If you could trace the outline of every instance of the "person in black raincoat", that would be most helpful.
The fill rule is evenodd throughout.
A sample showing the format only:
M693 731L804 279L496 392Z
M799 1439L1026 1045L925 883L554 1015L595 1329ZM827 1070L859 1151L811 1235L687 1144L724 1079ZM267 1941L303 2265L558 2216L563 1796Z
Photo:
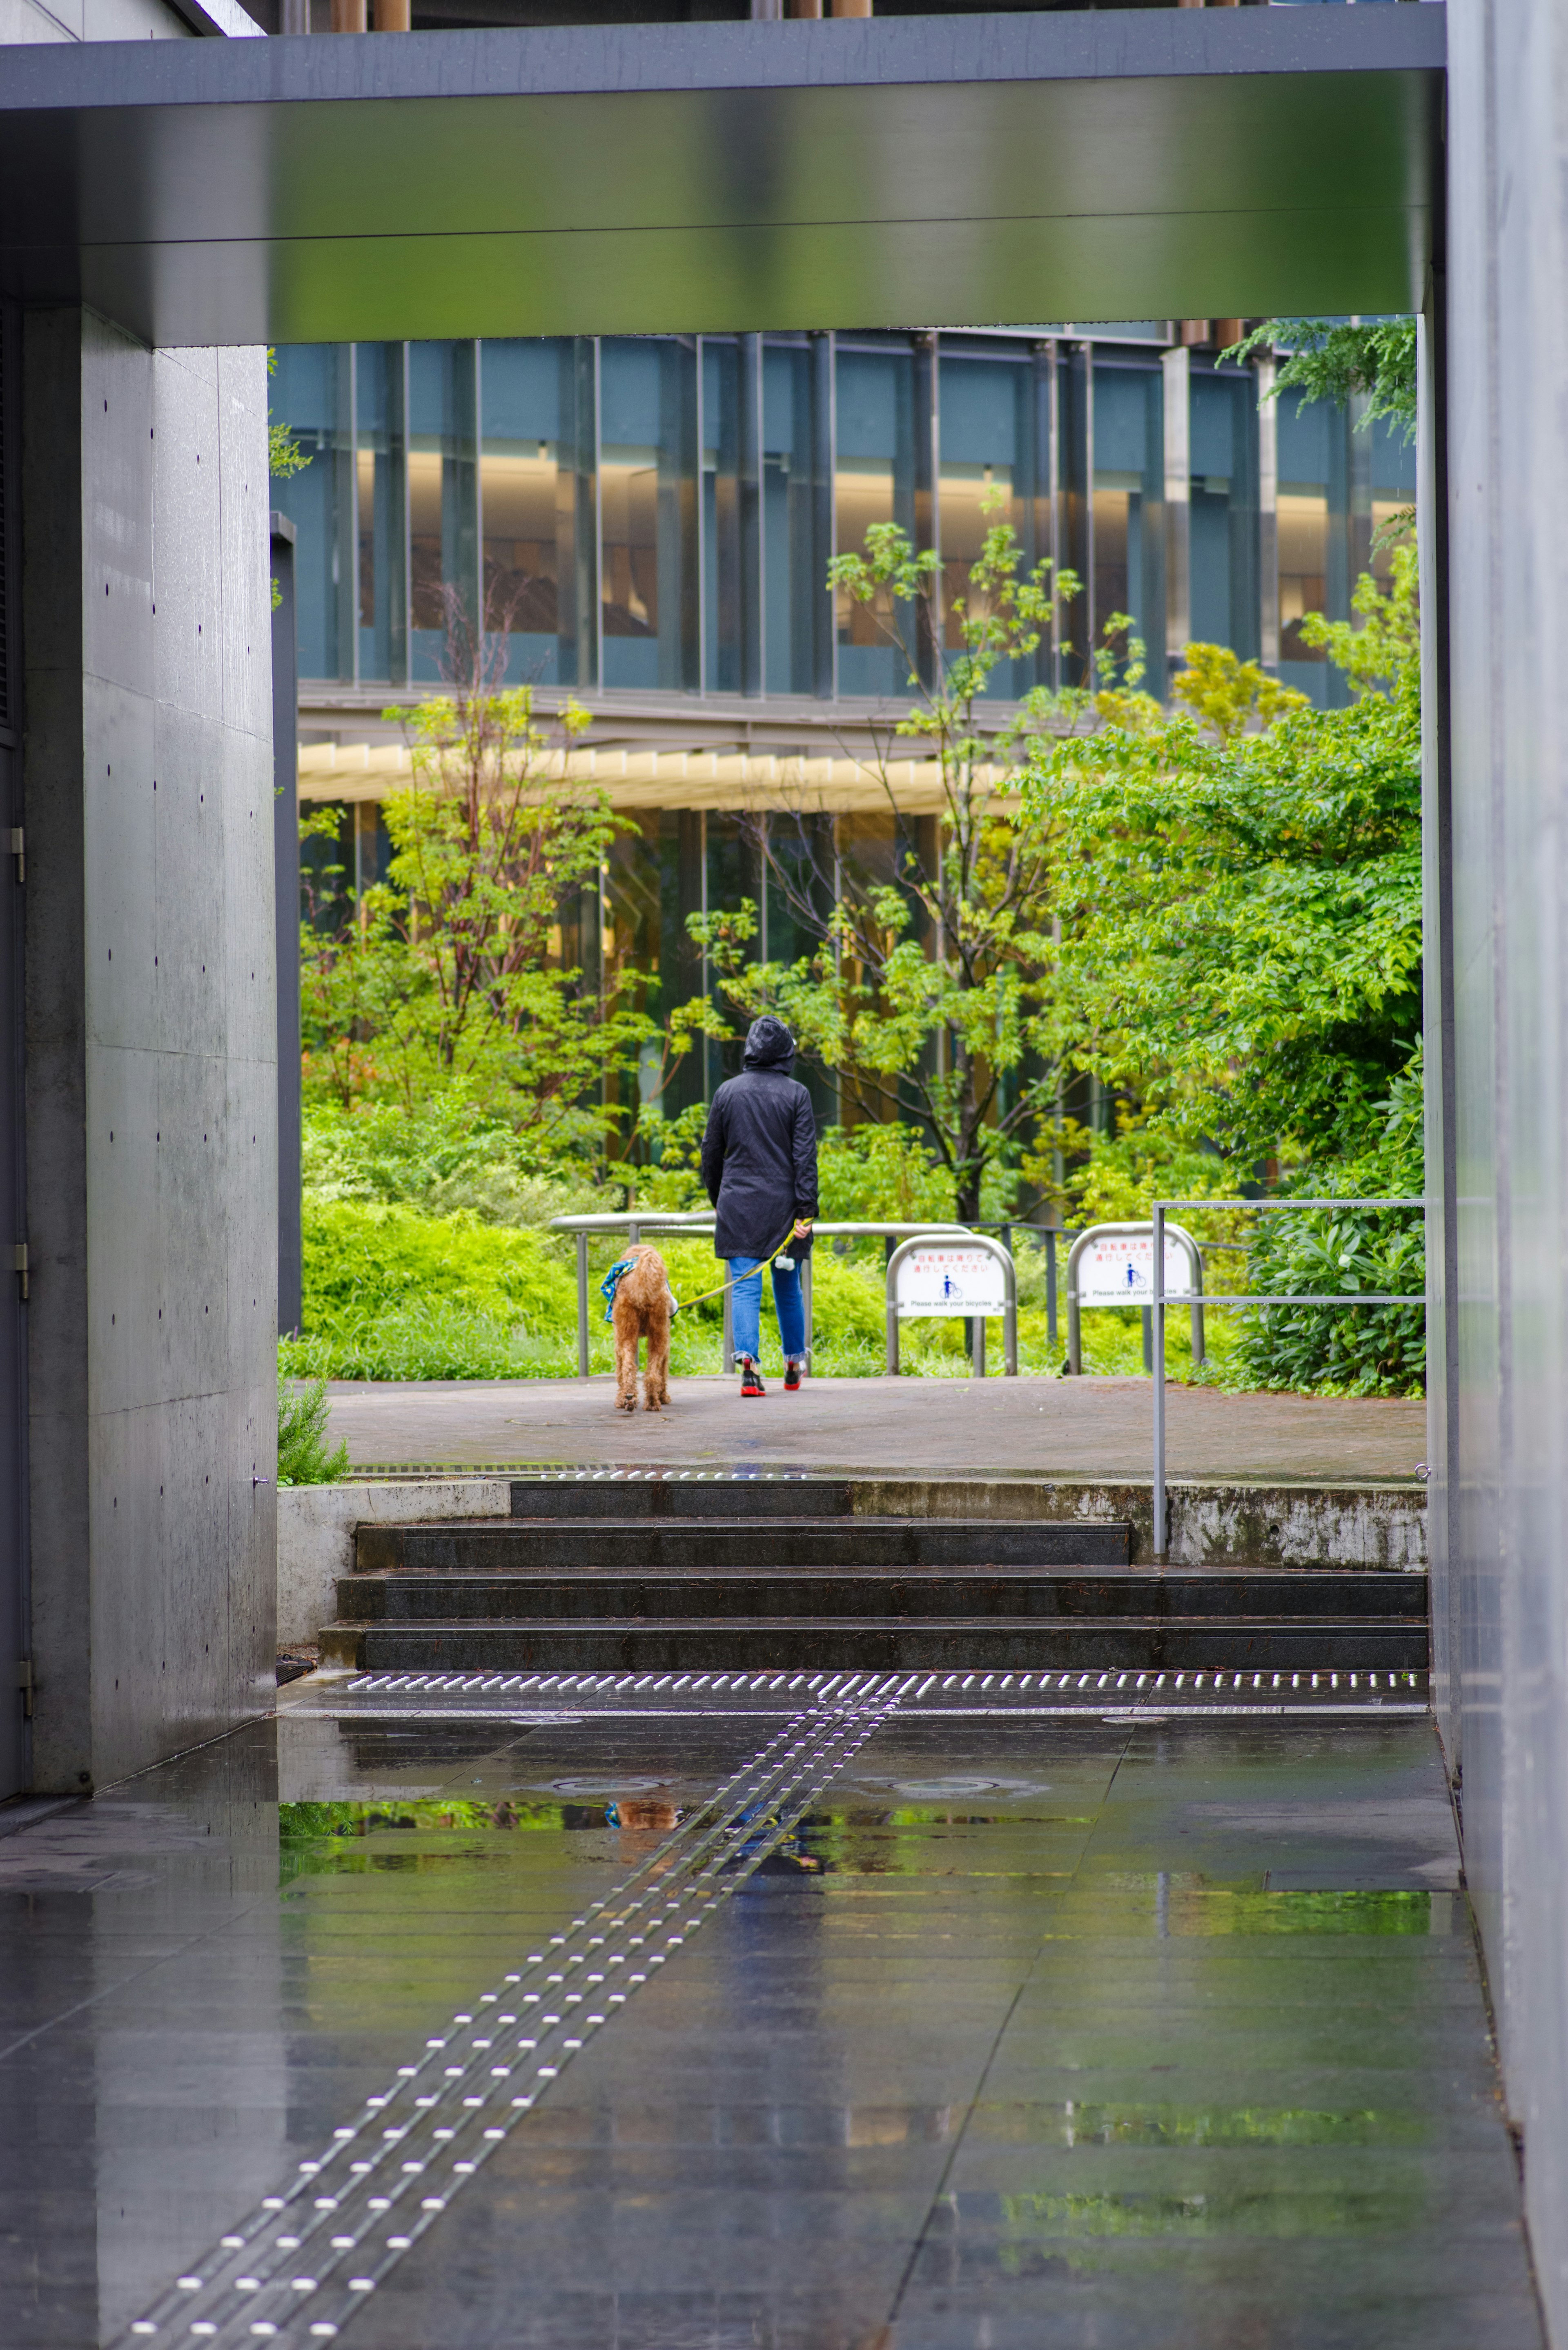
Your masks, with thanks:
M805 1365L805 1339L799 1260L809 1248L818 1198L815 1123L806 1088L791 1076L795 1043L784 1023L771 1014L754 1021L746 1038L742 1074L720 1086L710 1108L701 1154L701 1177L716 1211L715 1253L728 1261L733 1284L733 1336L744 1397L764 1394L760 1370L761 1265L787 1243L788 1264L772 1263L773 1289L785 1364L785 1389L798 1390Z

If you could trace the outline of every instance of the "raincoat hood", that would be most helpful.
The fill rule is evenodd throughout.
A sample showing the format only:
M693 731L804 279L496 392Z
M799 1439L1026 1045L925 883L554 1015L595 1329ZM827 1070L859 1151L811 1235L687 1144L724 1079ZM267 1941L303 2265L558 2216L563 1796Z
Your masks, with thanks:
M746 1037L742 1065L745 1069L774 1068L787 1074L795 1054L794 1040L784 1024L774 1015L763 1014L753 1024Z

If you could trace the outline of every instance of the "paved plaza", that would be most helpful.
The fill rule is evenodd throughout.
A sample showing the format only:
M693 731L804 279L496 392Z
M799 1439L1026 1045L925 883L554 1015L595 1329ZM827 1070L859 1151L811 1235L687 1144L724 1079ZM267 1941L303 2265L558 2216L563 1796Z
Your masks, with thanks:
M505 1718L356 1700L343 1685L307 1680L267 1720L81 1804L0 1816L0 2073L7 2213L0 2274L7 2350L338 2339L349 2350L1541 2350L1518 2197L1439 1752L1428 1722L1047 1719L794 1696L655 1712L554 1704Z
M615 1410L612 1378L332 1385L332 1440L346 1439L353 1466L563 1464L797 1467L940 1475L1051 1475L1147 1479L1152 1474L1151 1383L1144 1378L814 1379L792 1396L775 1380L762 1400L742 1400L736 1379L685 1378L672 1383L669 1410L627 1416ZM1413 1480L1426 1461L1426 1405L1420 1401L1231 1394L1172 1386L1168 1388L1168 1467L1173 1478L1272 1481Z

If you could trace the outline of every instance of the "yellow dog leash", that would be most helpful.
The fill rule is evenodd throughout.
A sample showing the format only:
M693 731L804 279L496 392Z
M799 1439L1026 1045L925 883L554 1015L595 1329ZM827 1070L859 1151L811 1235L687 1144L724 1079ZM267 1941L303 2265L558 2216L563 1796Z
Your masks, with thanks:
M742 1281L752 1277L751 1273L742 1276L732 1276L726 1281L688 1301L675 1301L674 1311L686 1310L714 1296L721 1295ZM794 1231L795 1219L792 1218L791 1225L781 1242L752 1268L759 1274L763 1263L771 1264L774 1259L780 1255L790 1241L795 1237Z

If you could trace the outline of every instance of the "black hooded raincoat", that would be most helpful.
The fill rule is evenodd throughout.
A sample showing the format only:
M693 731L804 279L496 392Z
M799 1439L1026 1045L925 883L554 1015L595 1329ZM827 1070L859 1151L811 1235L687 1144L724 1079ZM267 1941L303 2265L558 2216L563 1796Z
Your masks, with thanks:
M795 1044L784 1024L771 1014L755 1021L747 1035L742 1075L722 1084L714 1095L708 1118L701 1155L701 1178L716 1211L715 1253L721 1258L763 1258L779 1247L792 1231L794 1219L815 1216L818 1189L815 1118L806 1088L791 1076ZM795 1253L810 1244L795 1243Z

